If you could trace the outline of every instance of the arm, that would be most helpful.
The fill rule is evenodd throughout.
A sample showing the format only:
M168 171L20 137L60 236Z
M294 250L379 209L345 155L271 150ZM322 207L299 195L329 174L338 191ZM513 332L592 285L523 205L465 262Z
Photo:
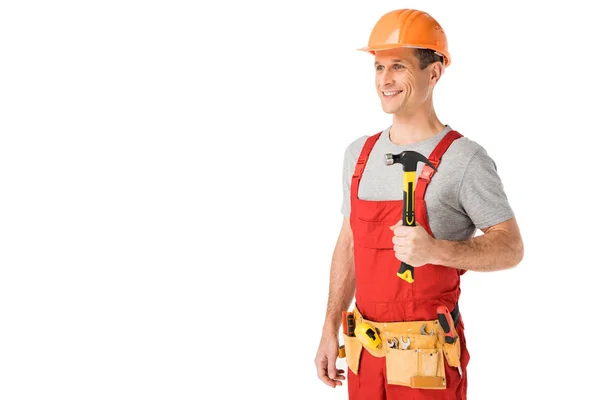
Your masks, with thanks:
M396 257L416 267L428 263L446 266L464 270L483 271L496 271L514 267L522 260L524 251L519 228L494 162L482 147L470 157L455 193L449 191L446 200L451 208L460 212L471 221L473 225L482 231L483 235L462 240L444 240L431 237L421 226L417 229L399 226L400 222L391 228L395 233L393 240Z
M341 385L341 380L346 379L343 375L344 370L337 370L336 365L336 360L338 356L338 336L342 311L347 310L354 295L355 287L353 246L353 237L348 219L344 217L343 224L335 247L330 270L330 284L326 316L321 338L314 362L316 366L318 377L325 383L334 388Z
M340 233L334 251L330 271L330 277L329 292L325 322L323 328L323 335L333 335L337 337L341 323L341 315L343 311L347 310L354 295L355 288L354 259L353 248L354 250L353 238L349 220L344 217Z
M436 239L434 247L434 263L441 265L462 269L477 271L493 271L507 269L515 266L522 260L524 253L524 247L516 219L514 217L506 221L481 230L484 234L468 240L456 241L442 240Z
M454 207L458 210L462 210L483 233L483 235L460 241L448 241L444 240L436 241L434 248L435 257L439 264L462 269L477 271L493 271L506 269L514 267L522 260L524 251L521 235L513 212L511 208L495 163L482 146L470 158L457 189ZM502 222L489 226L485 222L493 220Z

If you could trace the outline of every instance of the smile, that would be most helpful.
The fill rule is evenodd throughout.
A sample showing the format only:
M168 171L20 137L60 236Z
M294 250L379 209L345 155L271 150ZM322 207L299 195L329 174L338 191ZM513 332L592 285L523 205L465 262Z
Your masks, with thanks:
M402 90L398 91L396 91L386 92L384 91L382 92L385 97L392 97L402 92Z

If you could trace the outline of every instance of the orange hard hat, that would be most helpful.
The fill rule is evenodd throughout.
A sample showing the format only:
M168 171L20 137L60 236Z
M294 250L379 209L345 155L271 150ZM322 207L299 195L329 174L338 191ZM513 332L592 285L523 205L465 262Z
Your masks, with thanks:
M448 50L447 39L443 30L437 21L427 13L422 11L411 9L399 9L387 13L382 16L372 30L367 47L364 47L356 50L366 51L375 54L375 51L403 47L431 49L443 56L445 66L450 65L451 59Z

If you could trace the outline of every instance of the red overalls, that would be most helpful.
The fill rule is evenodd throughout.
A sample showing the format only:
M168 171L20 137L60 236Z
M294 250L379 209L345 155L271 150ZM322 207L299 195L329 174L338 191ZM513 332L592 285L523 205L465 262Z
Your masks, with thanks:
M356 278L356 306L365 319L380 322L431 320L437 319L437 305L444 305L451 311L456 307L460 293L460 276L466 271L453 268L429 264L414 269L414 283L408 283L396 275L401 263L395 256L391 226L401 220L403 208L402 200L371 201L358 199L358 188L363 171L372 148L382 132L368 138L358 159L351 185L351 209L350 222L354 237L354 255ZM446 390L416 389L404 386L387 384L386 376L385 357L375 357L362 348L360 368L357 375L348 369L349 400L381 400L385 399L404 400L414 399L461 400L466 399L467 380L466 367L470 357L466 347L462 317L460 317L456 328L461 344L461 363L463 374L462 379L456 368L450 368L445 361ZM428 184L435 171L424 164L415 189L415 210L417 222L433 237L428 221L424 195ZM455 131L449 131L427 158L437 167L442 156L453 141L463 135Z

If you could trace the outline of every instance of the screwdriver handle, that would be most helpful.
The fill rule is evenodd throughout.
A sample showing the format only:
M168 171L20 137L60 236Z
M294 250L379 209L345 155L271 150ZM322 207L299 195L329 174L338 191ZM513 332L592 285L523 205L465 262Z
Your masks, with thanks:
M352 312L349 312L347 316L347 322L348 332L348 336L353 337L355 337L355 323L354 316Z
M457 339L457 335L455 329L454 322L446 306L441 305L437 307L438 320L444 332L445 341L449 344L453 344Z
M342 314L342 323L343 333L346 335L348 335L348 316L349 312L347 311L343 311Z

